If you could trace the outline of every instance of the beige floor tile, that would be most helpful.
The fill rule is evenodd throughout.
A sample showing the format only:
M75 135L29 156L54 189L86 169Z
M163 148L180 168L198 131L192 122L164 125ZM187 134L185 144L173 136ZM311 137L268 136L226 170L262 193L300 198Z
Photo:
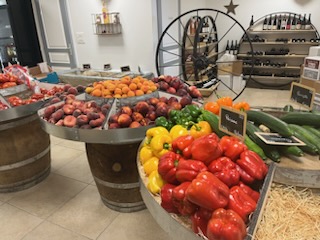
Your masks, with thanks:
M5 202L7 202L15 196L18 192L9 192L7 193L0 193L0 201Z
M9 203L32 214L41 218L46 218L65 203L85 188L87 184L65 177L52 173L44 181L37 185L29 189L20 192L7 203Z
M85 151L85 143L83 142L68 140L64 140L58 143L58 145L64 146L70 148L79 150L84 151Z
M42 222L43 220L28 213L15 207L5 203L0 208L0 230L1 240L21 240L23 236L32 230Z
M112 223L101 235L97 240L103 240L107 239L118 240L138 240L142 239L163 240L169 240L170 238L168 234L164 232L161 228L156 222L151 215L148 210L138 211L140 212L128 213L121 213Z
M54 172L58 170L62 167L69 163L82 154L83 154L83 151L75 149L69 148L67 147L69 146L54 145L52 146L51 147L51 171Z
M72 161L59 169L60 170L55 171L56 174L62 175L79 181L90 184L93 180L92 174L88 162L86 153L83 153Z
M90 239L81 235L68 230L54 224L47 221L42 222L39 226L29 233L22 239L25 240L74 240L88 240Z
M52 145L58 144L59 143L63 141L64 141L64 139L56 137L52 135L50 135L50 140Z
M91 185L90 185L80 193L74 198L67 203L47 219L49 221L59 225L65 228L81 234L92 239L96 239L114 219L119 213L111 210L104 205L101 200L97 188Z

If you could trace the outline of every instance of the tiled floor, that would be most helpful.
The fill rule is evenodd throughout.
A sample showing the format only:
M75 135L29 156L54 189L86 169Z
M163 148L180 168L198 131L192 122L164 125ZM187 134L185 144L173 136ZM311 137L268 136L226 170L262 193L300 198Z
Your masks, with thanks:
M103 240L165 240L170 239L170 235L164 232L152 217L148 210L144 210L133 213L121 213L108 209L102 202L92 177L86 156L84 143L57 138L51 136L51 153L52 159L50 175L43 181L34 187L18 192L0 194L0 240L86 240L90 239ZM245 100L256 106L263 106L282 107L289 102L289 91L277 91L250 89L246 89L238 100Z

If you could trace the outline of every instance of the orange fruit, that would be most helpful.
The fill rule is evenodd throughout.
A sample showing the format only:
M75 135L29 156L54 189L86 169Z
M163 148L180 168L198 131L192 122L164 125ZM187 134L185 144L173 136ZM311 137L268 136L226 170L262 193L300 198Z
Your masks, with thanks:
M114 91L116 87L113 83L109 83L107 87L112 93Z
M138 89L135 91L135 95L138 96L144 95L144 93L141 89Z
M116 94L112 97L117 98L121 98L121 95L120 94Z
M133 91L137 89L138 88L137 85L138 84L136 84L132 82L132 84L131 82L129 86L130 90L134 90Z
M85 90L86 93L90 94L94 89L93 87L87 87Z
M122 91L122 93L127 94L130 90L131 89L127 86L125 86L121 89Z
M102 95L102 91L100 89L96 88L97 89L94 89L91 93L92 96L101 97Z
M121 95L122 93L122 92L121 88L116 87L114 90L114 94L117 94Z
M148 89L149 91L149 86L147 85L143 85L142 84L141 89L144 93L147 93Z
M131 97L135 96L135 92L131 90L127 93L128 98L129 97Z
M103 96L110 95L112 94L110 90L108 89L104 89L102 92L102 94Z

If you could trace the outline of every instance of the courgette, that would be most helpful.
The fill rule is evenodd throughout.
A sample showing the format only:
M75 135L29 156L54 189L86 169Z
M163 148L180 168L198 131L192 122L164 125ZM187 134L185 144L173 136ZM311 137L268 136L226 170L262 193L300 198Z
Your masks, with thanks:
M300 157L304 155L304 152L297 146L279 146L278 148L280 151L281 152L286 155L292 155Z
M288 112L293 112L294 110L293 106L291 105L285 105L285 108L284 106L283 111Z
M318 147L316 146L320 144L315 145L314 142L314 140L310 141L311 140L313 135L310 135L310 131L309 133L307 130L300 126L295 124L289 124L289 126L292 130L294 132L294 136L301 140L302 141L306 144L305 146L301 146L301 148L303 151L314 155L318 153L319 151Z
M279 162L281 157L279 152L276 148L266 144L254 133L257 132L261 132L260 129L253 124L249 122L247 122L246 128L246 132L249 137L259 146L262 148L266 156L272 160L276 162Z
M219 125L219 117L213 113L209 111L205 110L202 110L202 116L203 120L208 122L210 125L212 129L220 138L226 135L228 135L227 134L221 131L220 132Z
M320 115L318 114L313 113L309 112L290 112L279 118L283 121L289 124L306 125L308 125L313 126L319 128L320 126Z
M248 110L250 111L247 111L247 116L248 120L253 121L256 125L262 124L268 127L273 131L278 133L283 136L288 137L293 135L293 131L289 128L287 123L272 115L261 111Z
M255 152L264 160L268 159L267 158L267 157L264 152L262 148L257 144L248 136L246 134L244 141L244 142L248 148L250 150Z
M311 126L303 125L302 127L306 129L314 134L318 137L320 138L320 130L316 129L315 128Z

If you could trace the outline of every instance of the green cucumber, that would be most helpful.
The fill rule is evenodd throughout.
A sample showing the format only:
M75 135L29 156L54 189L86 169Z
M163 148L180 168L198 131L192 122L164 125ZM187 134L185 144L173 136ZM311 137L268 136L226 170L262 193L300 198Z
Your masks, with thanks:
M320 137L320 130L316 129L311 126L303 125L302 127L316 135L319 139Z
M319 151L319 149L317 145L320 145L320 143L315 144L315 139L311 139L314 138L314 135L311 135L307 130L300 126L295 124L289 124L289 126L292 130L294 132L294 136L301 140L302 141L306 144L305 146L301 146L301 148L303 151L314 155L318 153Z
M319 128L320 126L320 115L318 114L313 113L309 112L290 112L279 118L283 121L289 124L306 125L315 126L313 127Z
M268 145L259 138L255 133L256 132L261 132L261 130L253 124L249 122L247 122L246 128L246 132L249 137L258 145L262 148L266 156L272 160L276 162L279 162L281 157L279 152L276 148L269 145Z
M285 105L285 108L284 106L283 111L288 112L293 112L294 110L293 106L291 105Z
M244 142L248 148L250 150L255 152L264 160L268 159L267 158L267 157L264 152L262 148L257 144L248 136L246 134L244 141Z
M202 116L203 120L207 121L210 125L212 129L220 138L226 135L228 135L227 134L221 131L220 132L219 125L219 117L213 113L209 111L205 110L202 110Z
M292 155L300 157L304 155L304 152L297 146L279 146L278 148L280 151L286 155Z
M271 130L276 132L283 136L288 137L293 135L293 131L289 128L287 123L283 121L278 118L273 116L270 114L260 111L249 110L248 112L247 110L247 116L248 120L252 121L256 124L262 124L266 126L271 129Z

